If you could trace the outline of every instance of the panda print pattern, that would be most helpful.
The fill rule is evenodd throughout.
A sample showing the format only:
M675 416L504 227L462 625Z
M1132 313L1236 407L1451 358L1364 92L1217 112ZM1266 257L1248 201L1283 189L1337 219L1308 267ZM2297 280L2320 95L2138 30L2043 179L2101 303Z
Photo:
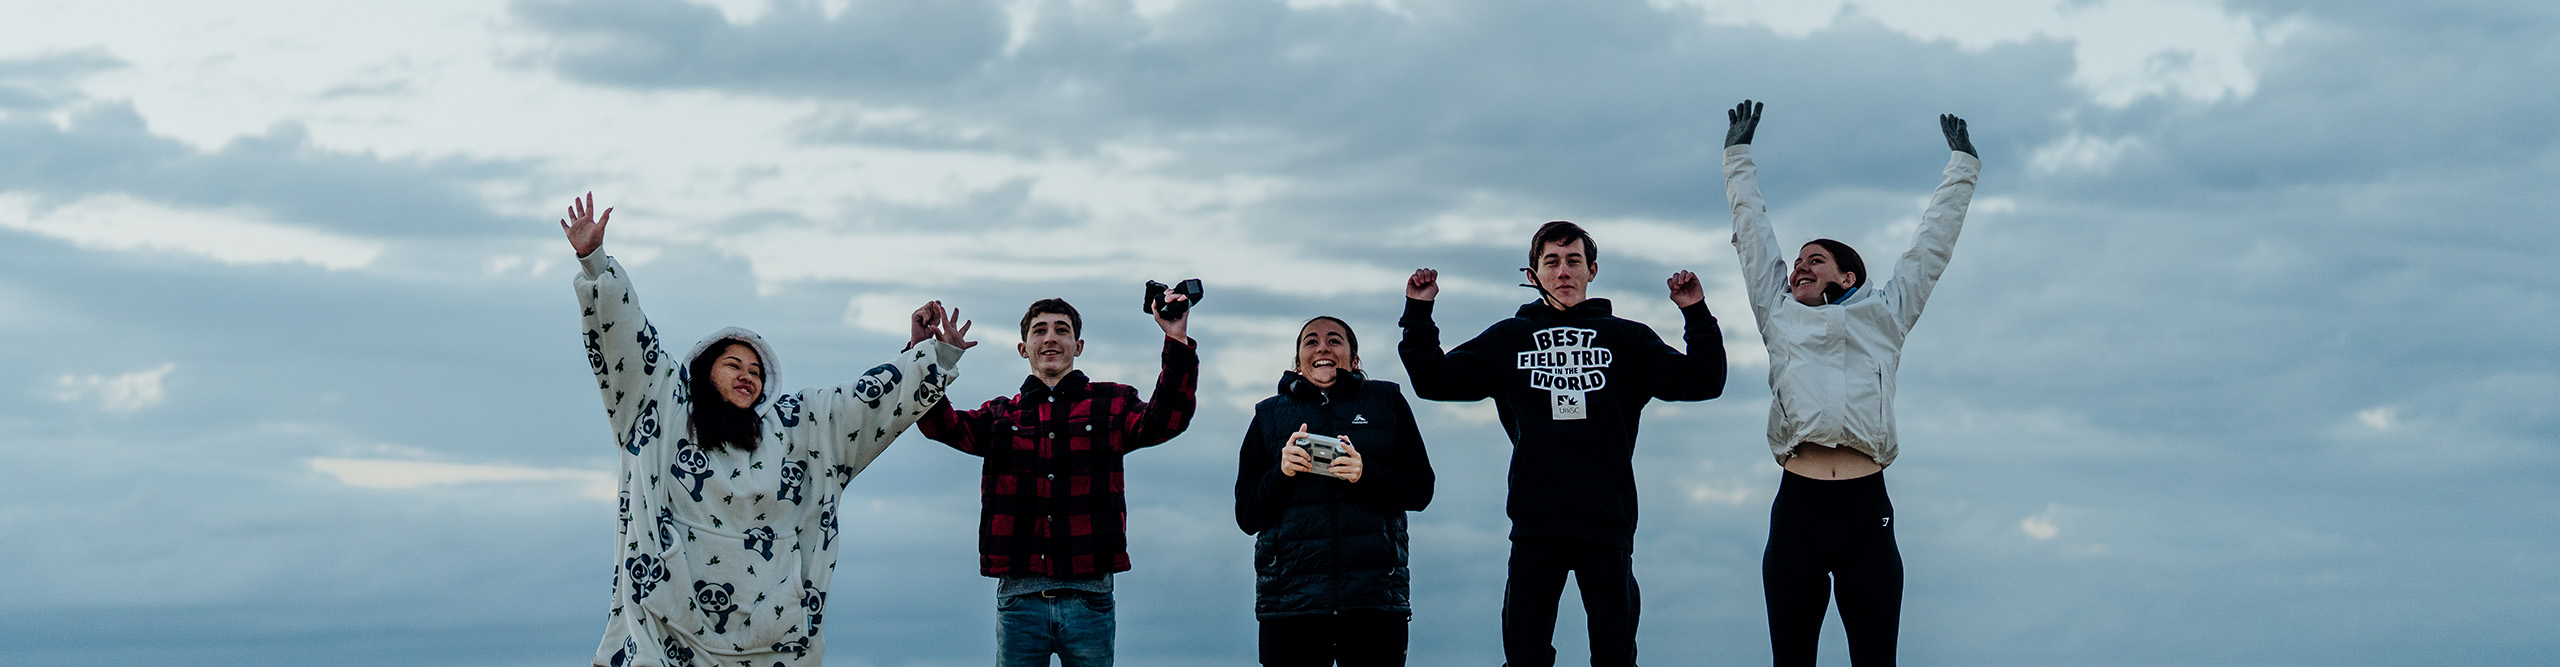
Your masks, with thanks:
M814 583L804 580L802 596L800 605L807 615L807 625L811 635L817 634L823 622L826 592L818 588Z
M771 391L757 416L770 440L753 451L705 449L689 441L688 352L670 349L641 311L623 268L601 252L582 259L576 290L586 317L580 332L619 451L615 518L624 538L617 542L615 591L593 665L692 665L812 667L823 664L825 643L819 629L839 552L851 536L840 531L848 484L956 382L959 349L934 341L923 342L841 383L795 391ZM760 337L739 328L707 335L698 349L723 336L748 341L764 361L766 386L775 389L777 363Z
M943 398L943 389L945 381L937 364L928 364L924 369L912 400L915 404L930 406L941 402Z
M730 618L739 608L733 601L735 587L727 583L716 583L697 580L694 584L695 593L694 600L702 614L707 618L716 618L716 622L711 631L715 633L726 633Z
M783 463L780 471L781 485L775 496L779 499L786 500L796 505L802 504L804 497L802 490L807 477L808 463L801 460L791 460Z
M670 472L683 483L688 483L683 478L690 478L687 490L693 501L698 502L703 499L703 484L712 474L706 454L698 446L685 442L678 451L675 462L669 468Z
M657 331L653 324L644 322L637 335L637 342L643 351L643 375L655 375L658 362L662 353L657 338Z
M899 369L894 364L882 364L865 373L854 385L853 392L866 406L877 409L884 398L894 392L902 378Z
M668 579L669 573L662 562L656 557L648 554L637 554L625 560L625 568L632 604L639 604L660 584Z
M610 667L624 667L634 664L633 660L637 658L638 648L636 640L629 638L625 638L624 647L613 654L608 663Z
M773 405L774 412L785 428L792 427L799 425L802 399L800 395L796 393L784 395L776 399Z
M834 509L836 496L830 496L822 500L822 508L819 525L822 532L822 538L821 550L829 550L833 548L834 539L838 531L836 513Z
M601 334L596 330L590 329L585 332L585 343L591 368L597 374L602 375L606 369L601 342Z
M658 401L653 398L643 401L640 405L640 416L634 423L630 435L624 439L626 452L637 456L654 440L661 435L658 417Z
M681 643L677 637L669 636L662 640L663 655L671 667L692 667L695 651Z

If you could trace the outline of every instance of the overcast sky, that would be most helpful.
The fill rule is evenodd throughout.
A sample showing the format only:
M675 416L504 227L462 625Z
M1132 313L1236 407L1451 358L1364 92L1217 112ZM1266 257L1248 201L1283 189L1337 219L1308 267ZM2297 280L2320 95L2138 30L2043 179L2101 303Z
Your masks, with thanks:
M1964 235L1903 360L1898 403L1903 455L1890 472L1908 578L1901 655L1911 665L2539 664L2560 655L2560 477L2560 297L2547 268L2560 239L2560 10L2547 2L1992 0L1905 2L1310 0L541 0L169 2L7 0L0 28L0 414L0 663L155 665L560 665L587 659L605 622L612 551L611 440L577 337L572 255L553 222L581 191L617 209L609 241L658 327L679 341L738 324L770 338L783 387L839 383L898 349L908 309L939 298L979 324L952 399L973 406L1022 382L1013 323L1030 300L1062 295L1085 311L1093 376L1144 386L1154 376L1155 329L1135 307L1141 281L1204 277L1202 411L1188 435L1130 458L1132 570L1119 578L1120 654L1127 665L1247 665L1253 656L1251 542L1231 522L1233 458L1252 404L1271 393L1298 321L1333 313L1362 332L1375 376L1403 380L1392 349L1402 276L1419 266L1443 271L1442 327L1469 336L1532 297L1515 286L1528 233L1546 219L1581 221L1604 247L1596 295L1676 338L1664 275L1697 270L1736 364L1723 399L1650 407L1639 446L1641 653L1652 664L1756 664L1768 659L1758 568L1778 472L1763 442L1767 366L1740 290L1718 166L1724 109L1746 97L1768 103L1755 148L1781 242L1838 237L1877 259L1900 254L1947 157L1935 114L1967 117L1986 166ZM910 434L853 484L829 631L831 665L973 665L993 657L992 582L975 574L976 460ZM1508 448L1487 404L1416 403L1441 484L1430 510L1414 515L1415 665L1498 663ZM1587 654L1570 595L1558 639L1569 665ZM1846 665L1835 619L1823 651Z

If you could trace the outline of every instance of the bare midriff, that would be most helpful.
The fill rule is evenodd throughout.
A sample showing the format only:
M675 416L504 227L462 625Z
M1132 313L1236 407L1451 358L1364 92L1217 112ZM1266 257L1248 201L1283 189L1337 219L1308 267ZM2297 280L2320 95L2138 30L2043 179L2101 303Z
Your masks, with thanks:
M1863 477L1881 472L1883 467L1867 454L1848 447L1836 447L1810 443L1798 443L1782 466L1787 470L1805 477L1823 480L1842 480Z

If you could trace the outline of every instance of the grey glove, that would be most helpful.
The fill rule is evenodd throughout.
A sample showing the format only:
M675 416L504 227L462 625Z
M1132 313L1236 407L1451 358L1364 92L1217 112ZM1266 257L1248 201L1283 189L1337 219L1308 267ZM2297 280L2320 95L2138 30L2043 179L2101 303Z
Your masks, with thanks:
M1951 150L1965 153L1979 159L1979 155L1970 141L1966 121L1951 114L1942 114L1940 118L1941 127L1949 146Z
M1747 99L1728 112L1729 128L1725 143L1728 148L1737 145L1746 145L1752 143L1756 127L1761 118L1761 110L1764 105L1755 103Z

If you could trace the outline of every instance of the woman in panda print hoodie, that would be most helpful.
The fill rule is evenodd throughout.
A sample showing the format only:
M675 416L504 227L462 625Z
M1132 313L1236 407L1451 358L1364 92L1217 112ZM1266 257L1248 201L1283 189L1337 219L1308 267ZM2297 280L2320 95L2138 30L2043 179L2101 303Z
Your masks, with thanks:
M771 396L764 389L776 375L774 355L761 336L735 327L714 332L681 358L670 355L637 304L624 268L599 249L610 211L595 217L591 193L561 224L583 267L574 284L583 312L585 346L619 450L616 574L608 625L592 662L599 666L820 665L824 650L822 617L839 547L837 512L845 486L943 395L963 350L973 345L935 302L916 311L908 349L849 383Z

